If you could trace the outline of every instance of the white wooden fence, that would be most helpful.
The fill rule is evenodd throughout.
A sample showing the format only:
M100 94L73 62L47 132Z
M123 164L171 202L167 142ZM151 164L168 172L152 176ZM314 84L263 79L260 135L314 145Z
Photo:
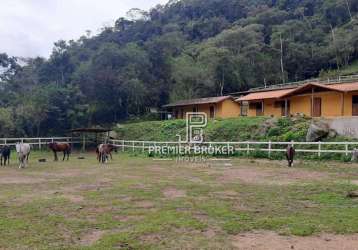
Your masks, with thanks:
M243 152L247 154L254 152L267 152L269 157L273 152L286 152L287 145L291 145L295 147L296 152L301 153L307 153L316 154L320 157L325 153L333 153L342 154L349 156L355 148L358 148L358 142L293 142L295 141L287 142L261 142L245 141L243 142L203 142L198 146L232 146L236 152ZM150 147L161 146L171 147L176 146L189 146L185 143L176 141L169 141L165 142L161 141L140 141L118 140L108 140L108 142L120 147L122 151L129 150L133 152L139 151L144 152L148 151ZM81 142L80 138L66 137L49 137L47 138L0 138L0 146L8 145L13 146L18 142L28 143L31 145L36 146L40 149L51 142L55 142L75 144L80 144ZM194 149L195 144L190 147Z
M252 152L267 152L269 157L273 152L286 152L287 145L292 145L295 149L297 153L306 153L317 154L318 157L321 157L323 153L332 153L343 154L348 156L352 153L355 148L358 148L358 142L293 142L295 141L287 142L261 142L246 141L242 142L203 142L198 146L232 146L236 152L242 152L249 154ZM117 140L109 140L109 142L121 148L122 151L129 150L128 149L134 152L139 151L146 152L150 148L154 146L189 146L186 143L170 141L166 142L154 141L139 141ZM194 149L193 145L191 149Z
M12 146L16 145L17 142L27 143L34 146L38 146L39 149L43 148L41 147L46 147L48 143L55 142L64 143L77 144L81 142L78 138L66 137L49 137L47 138L0 138L0 146L9 145L7 146Z

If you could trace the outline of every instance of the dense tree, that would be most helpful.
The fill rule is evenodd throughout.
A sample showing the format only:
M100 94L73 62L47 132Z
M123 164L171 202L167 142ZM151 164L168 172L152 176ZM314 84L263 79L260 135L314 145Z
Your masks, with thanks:
M56 42L49 58L16 58L0 53L0 135L29 135L62 134L73 127L115 123L133 117L142 116L152 107L159 107L171 101L186 98L223 95L233 92L245 90L251 87L305 79L318 76L323 70L338 69L358 59L358 0L171 0L166 6L159 5L147 12L137 9L130 10L125 18L121 17L111 26L104 27L99 34L93 36L89 30L78 40Z

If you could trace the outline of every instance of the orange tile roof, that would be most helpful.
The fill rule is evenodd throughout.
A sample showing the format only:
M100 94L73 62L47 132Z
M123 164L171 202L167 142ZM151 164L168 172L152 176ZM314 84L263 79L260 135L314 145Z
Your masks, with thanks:
M314 87L316 87L328 90L341 92L345 92L358 91L358 82L352 83L327 84L321 84L312 82L301 86L289 89L268 90L264 91L254 92L240 98L235 101L256 101L266 99L278 99L290 96L297 94L302 91L306 90L313 86Z
M337 91L341 92L343 90L337 89L339 88L330 85L326 85L317 83L308 83L301 86L291 90L282 97L284 97L291 96L299 93L302 91L308 90L312 88L310 87L314 87L326 90Z
M266 99L276 99L280 98L288 93L292 91L292 89L280 89L282 90L277 90L267 91L257 92L251 93L236 100L239 101L250 101Z
M228 99L233 99L233 97L229 96L222 96L218 97L212 97L195 99L185 100L181 100L177 102L165 105L162 107L167 108L181 106L197 105L202 104L206 104L219 103Z
M357 91L358 91L358 82L354 82L354 83L335 84L331 84L327 86L332 87L333 87L333 88L344 92Z

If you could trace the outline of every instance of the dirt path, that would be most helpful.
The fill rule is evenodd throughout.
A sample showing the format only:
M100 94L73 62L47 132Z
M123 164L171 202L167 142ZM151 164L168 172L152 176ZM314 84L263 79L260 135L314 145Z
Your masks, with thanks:
M269 167L262 167L248 166L244 165L233 168L229 168L218 171L215 172L222 175L218 179L219 182L224 183L239 181L250 184L262 184L283 185L311 181L317 181L324 180L330 178L330 175L327 173L310 170L295 168L281 168L277 167L273 168Z
M358 234L352 235L339 235L323 234L319 236L300 237L294 236L281 236L274 232L260 231L261 232L247 233L238 235L234 237L232 244L235 248L242 250L286 250L290 249L301 250L358 250Z

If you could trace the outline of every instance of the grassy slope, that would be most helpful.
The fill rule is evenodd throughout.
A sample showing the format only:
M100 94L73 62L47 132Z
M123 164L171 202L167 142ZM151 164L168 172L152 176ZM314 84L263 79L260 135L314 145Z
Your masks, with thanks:
M0 248L11 249L175 249L183 248L194 249L231 249L232 235L253 230L268 230L288 235L309 235L324 232L342 234L358 233L358 201L344 197L348 191L358 188L348 180L358 178L357 165L337 165L307 162L299 163L293 173L282 167L280 162L270 161L235 160L232 167L226 168L219 166L206 167L178 164L174 162L155 162L147 158L133 157L126 155L114 155L114 161L104 167L99 166L93 154L85 154L86 160L78 160L76 154L67 162L52 162L52 154L35 152L32 156L29 168L20 171L13 166L0 169ZM186 195L171 198L165 195L165 190L179 190ZM254 173L260 177L256 182L244 179L246 173L252 177ZM303 176L297 181L292 177L296 172L307 175L307 180ZM47 158L51 161L45 163L38 163L37 158ZM317 180L311 180L311 175L324 175ZM232 173L237 173L235 178L231 179Z
M263 117L241 117L243 118L222 119L210 121L207 127L204 131L206 141L234 141L257 140L288 141L292 140L299 141L304 140L310 121L306 119L293 119L291 120L283 118L274 120L274 126L270 126L272 119ZM164 141L177 140L177 133L184 137L186 124L184 120L173 120L169 121L162 121L135 123L122 125L116 129L119 138L130 140L151 140Z
M355 61L351 64L347 66L342 68L340 71L336 70L326 71L322 72L320 75L321 78L336 77L340 75L353 75L358 74L358 60L356 61Z

